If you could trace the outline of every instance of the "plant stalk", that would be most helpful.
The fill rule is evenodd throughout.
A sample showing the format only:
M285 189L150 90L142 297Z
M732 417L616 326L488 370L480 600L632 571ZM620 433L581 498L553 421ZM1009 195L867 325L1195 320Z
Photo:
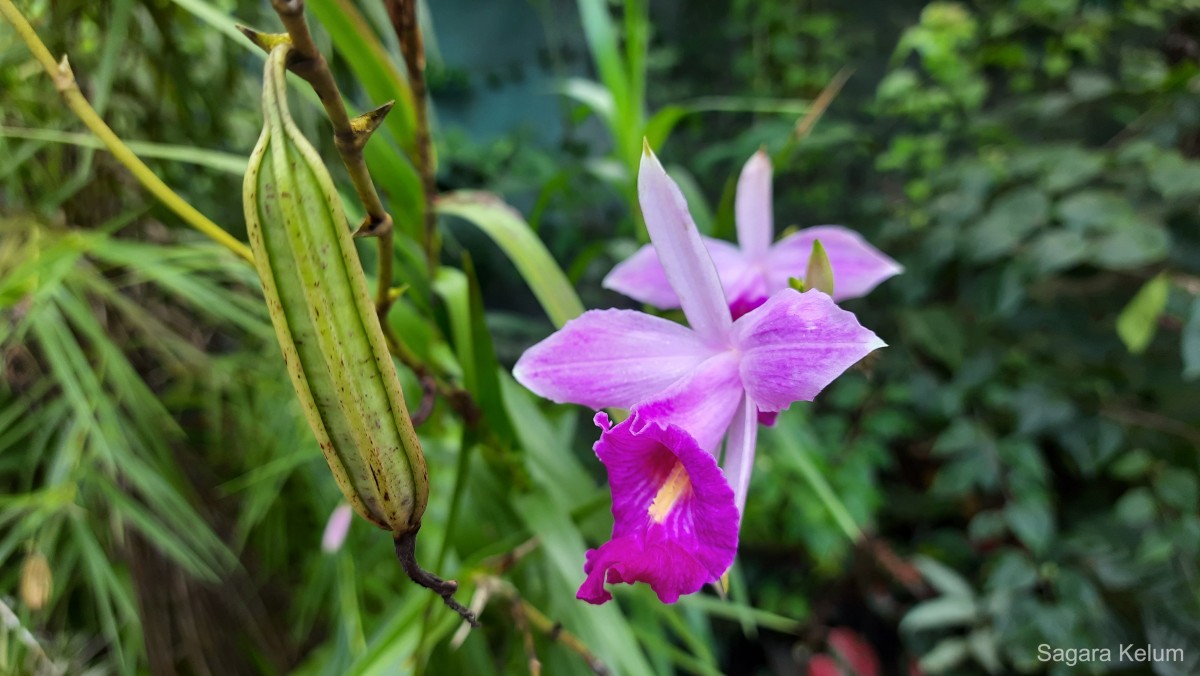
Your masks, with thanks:
M405 63L414 105L416 127L415 132L415 163L421 179L424 202L424 247L430 271L436 270L439 255L440 243L436 227L436 211L434 206L437 190L428 113L427 88L425 78L425 55L422 36L417 15L417 0L385 0L385 4L395 32L398 38Z
M393 279L393 220L384 207L368 170L363 153L363 147L391 108L391 102L356 118L351 118L326 60L317 48L305 17L304 0L272 0L271 4L283 24L292 43L293 55L287 64L290 71L306 81L317 94L333 127L335 143L355 190L367 213L366 220L356 234L362 236L377 236L379 240L379 265L377 277L376 310L381 323L387 332L387 315L393 301L390 291ZM250 38L261 46L257 32L242 29Z

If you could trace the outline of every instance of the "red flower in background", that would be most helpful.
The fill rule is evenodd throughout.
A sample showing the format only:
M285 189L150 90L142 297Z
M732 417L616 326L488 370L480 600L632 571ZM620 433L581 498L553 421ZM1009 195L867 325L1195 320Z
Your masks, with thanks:
M808 662L808 676L877 676L880 672L879 660L872 646L860 635L850 629L842 628L833 628L828 634L827 643L835 655L818 654Z

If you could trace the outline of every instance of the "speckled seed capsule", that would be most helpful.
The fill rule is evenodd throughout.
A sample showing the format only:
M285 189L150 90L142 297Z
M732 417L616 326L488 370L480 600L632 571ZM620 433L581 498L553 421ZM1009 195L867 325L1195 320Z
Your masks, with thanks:
M263 98L265 126L251 157L244 183L244 208L249 237L271 317L297 396L341 491L358 515L398 536L416 532L428 502L427 466L409 416L339 197L330 176L313 146L300 134L287 108L285 69L290 45L283 43L271 49L266 65Z

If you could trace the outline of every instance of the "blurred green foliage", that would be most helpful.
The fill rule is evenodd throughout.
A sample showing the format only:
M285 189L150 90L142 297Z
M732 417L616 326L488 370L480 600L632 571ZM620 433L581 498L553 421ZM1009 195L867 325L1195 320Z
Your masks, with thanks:
M108 154L70 145L77 127L6 24L0 28L0 423L0 594L18 622L0 622L0 671L54 665L68 672L526 673L531 645L547 674L586 672L586 661L551 632L557 622L618 673L798 673L832 626L851 626L872 642L890 674L918 660L926 673L1074 672L1038 661L1037 647L1179 646L1192 663L1160 665L1159 674L1200 670L1200 380L1200 3L1193 1L846 2L612 3L536 3L550 33L579 35L592 61L586 69L561 73L563 139L535 144L522 130L486 145L452 128L438 130L446 251L438 270L427 270L416 241L400 237L397 262L405 292L388 320L429 372L469 394L482 414L473 421L442 397L420 428L433 482L420 558L463 583L462 600L486 601L482 628L456 644L457 620L402 576L384 535L357 521L339 553L321 553L320 532L339 495L293 401L251 271L197 239L141 193ZM728 602L703 594L663 608L646 588L619 589L617 602L597 609L574 600L586 548L602 542L612 522L586 411L538 402L506 375L515 356L578 309L627 303L598 287L602 276L641 241L632 176L642 135L651 137L686 192L701 229L730 237L735 171L762 144L776 157L776 216L781 224L845 223L899 260L907 271L848 307L892 346L765 430ZM237 162L257 136L260 59L231 31L234 20L268 30L277 24L262 2L112 1L21 2L54 53L68 51L85 92L122 138L175 147L151 165L192 203L234 233L241 232ZM402 95L402 70L381 2L310 1L314 25L354 110ZM406 234L420 222L408 117L398 116L368 148L371 168ZM856 72L808 136L796 139L796 120L843 66ZM16 597L37 552L49 560L51 597L38 609ZM319 106L294 106L306 133L337 167ZM816 486L827 486L869 539L854 544ZM401 369L411 408L419 409L423 383ZM451 19L427 27L442 42L460 38ZM522 214L463 189L494 190Z

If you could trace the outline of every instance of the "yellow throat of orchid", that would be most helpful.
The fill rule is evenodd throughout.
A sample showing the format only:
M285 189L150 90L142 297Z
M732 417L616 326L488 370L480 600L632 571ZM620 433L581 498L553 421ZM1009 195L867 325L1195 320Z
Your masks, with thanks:
M691 488L689 477L682 463L677 462L660 489L657 493L648 511L648 515L656 523L662 524L675 505Z

